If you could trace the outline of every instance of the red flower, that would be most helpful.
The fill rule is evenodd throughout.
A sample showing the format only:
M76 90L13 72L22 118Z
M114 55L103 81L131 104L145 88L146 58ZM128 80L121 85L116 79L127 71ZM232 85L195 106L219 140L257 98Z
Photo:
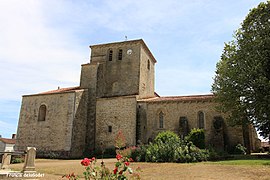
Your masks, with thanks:
M116 174L118 170L118 168L116 166L114 170L113 169L114 174Z
M125 165L128 166L130 165L130 162L125 162Z
M135 161L131 158L129 158L129 162L133 162Z
M123 157L119 154L117 154L116 157L117 160L119 160Z
M81 161L81 165L85 166L89 166L91 162L91 160L87 158L83 158L85 159Z
M64 177L68 179L75 178L76 177L74 173L73 171L73 173L66 175L62 176L63 179Z
M123 171L122 169L119 173L121 176L123 172Z
M95 161L95 157L91 157L93 158L90 160Z

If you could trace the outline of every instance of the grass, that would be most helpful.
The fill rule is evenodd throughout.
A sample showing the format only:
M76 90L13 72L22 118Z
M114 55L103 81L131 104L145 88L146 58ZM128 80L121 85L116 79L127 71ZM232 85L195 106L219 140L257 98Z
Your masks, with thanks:
M266 155L233 155L229 158L231 159L217 161L213 162L206 162L209 163L224 165L241 165L256 166L260 165L264 166L270 166L270 157L265 154Z
M270 159L243 159L239 160L227 160L221 161L211 162L207 162L208 164L212 164L229 165L243 165L252 166L256 165L256 166L260 165L265 166L263 165L268 166L270 166Z
M174 179L226 179L224 180L233 179L255 179L270 180L270 159L261 159L254 157L245 157L252 159L243 159L244 157L235 157L241 159L233 160L229 160L212 162L190 163L148 163L144 162L132 163L131 166L135 170L139 165L142 170L140 174L142 179L167 179L165 180ZM36 159L36 170L41 173L45 173L45 177L41 179L48 179L52 180L57 179L61 179L61 176L68 173L74 172L81 175L84 169L80 164L80 160L74 160L40 159ZM105 159L106 168L107 167L112 170L116 161L115 157L114 159ZM12 169L21 170L23 165L22 163L18 164L13 164L10 166ZM97 165L101 164L99 158Z

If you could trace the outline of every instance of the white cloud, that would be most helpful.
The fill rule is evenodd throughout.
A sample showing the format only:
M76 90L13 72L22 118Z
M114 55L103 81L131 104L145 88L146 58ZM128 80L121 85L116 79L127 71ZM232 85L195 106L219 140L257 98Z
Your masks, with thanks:
M57 86L62 86L62 82L66 85L78 85L80 72L80 64L87 62L89 50L86 46L80 50L78 44L74 44L67 31L58 31L50 27L46 26L46 20L43 14L42 4L41 1L33 1L35 0L26 2L20 1L0 1L0 27L1 31L0 38L0 57L1 83L0 90L5 96L0 98L15 99L20 98L23 89L23 94L33 93L33 89L37 92L48 90L48 87L52 88L57 88Z

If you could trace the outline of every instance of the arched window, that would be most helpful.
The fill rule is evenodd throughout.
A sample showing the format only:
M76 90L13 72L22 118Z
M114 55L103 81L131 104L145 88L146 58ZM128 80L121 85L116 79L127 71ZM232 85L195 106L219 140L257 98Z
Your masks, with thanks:
M111 61L112 61L113 55L113 50L109 50L108 54L109 52L108 56L108 60Z
M147 64L147 69L150 70L150 63L149 58Z
M161 111L159 114L159 128L164 128L164 113Z
M204 129L204 113L201 111L199 111L198 114L198 128L200 129Z
M46 112L47 110L46 105L41 105L39 108L38 121L45 121L46 117Z
M122 60L122 56L123 50L121 49L119 49L118 54L118 60Z

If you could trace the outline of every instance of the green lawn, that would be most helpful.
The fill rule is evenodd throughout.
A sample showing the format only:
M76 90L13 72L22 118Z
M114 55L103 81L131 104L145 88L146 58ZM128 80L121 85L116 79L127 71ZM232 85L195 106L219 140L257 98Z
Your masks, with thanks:
M250 166L255 165L261 165L270 166L270 159L242 159L240 160L226 160L222 161L210 162L206 162L208 165L208 163L212 164L229 165L252 165Z

